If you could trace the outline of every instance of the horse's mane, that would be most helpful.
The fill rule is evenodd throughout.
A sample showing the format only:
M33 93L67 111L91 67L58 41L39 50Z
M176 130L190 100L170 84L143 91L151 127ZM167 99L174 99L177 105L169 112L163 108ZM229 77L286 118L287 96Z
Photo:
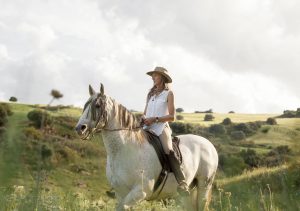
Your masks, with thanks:
M115 117L118 121L119 123L121 128L128 128L130 132L130 134L135 136L135 139L139 142L143 142L145 139L145 133L143 129L141 128L140 127L140 122L139 118L138 118L124 106L123 105L118 103L113 99L112 98L113 108L113 112ZM132 136L131 140L133 138Z

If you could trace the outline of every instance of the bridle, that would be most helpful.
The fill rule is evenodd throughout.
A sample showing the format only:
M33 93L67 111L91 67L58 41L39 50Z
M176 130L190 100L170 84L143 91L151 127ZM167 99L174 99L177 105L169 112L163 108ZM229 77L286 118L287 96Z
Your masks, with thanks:
M115 128L113 129L105 128L108 122L108 118L106 106L106 96L99 93L96 99L97 100L90 100L86 103L85 107L85 109L90 102L91 104L91 115L93 120L96 121L95 127L92 129L92 133L97 132L95 133L100 133L104 130L105 131L116 131L127 130L129 131L138 130L142 128L142 125L138 126L139 127L127 128ZM101 124L101 127L98 126ZM98 117L97 115L98 113Z

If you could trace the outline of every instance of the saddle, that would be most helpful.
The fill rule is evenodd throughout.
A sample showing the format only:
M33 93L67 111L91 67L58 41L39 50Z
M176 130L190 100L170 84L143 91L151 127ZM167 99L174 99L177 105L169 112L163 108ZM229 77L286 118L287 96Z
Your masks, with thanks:
M149 130L145 130L147 137L148 142L153 146L155 150L161 164L162 168L162 170L154 186L154 192L153 190L154 194L158 188L162 183L166 181L166 177L168 176L168 173L172 172L168 159L168 158L163 149L163 147L159 138L156 134ZM180 139L179 138L175 136L176 137L172 137L172 145L174 153L178 160L179 160L180 164L182 164L182 156L181 152L179 148ZM163 186L161 189L162 190Z

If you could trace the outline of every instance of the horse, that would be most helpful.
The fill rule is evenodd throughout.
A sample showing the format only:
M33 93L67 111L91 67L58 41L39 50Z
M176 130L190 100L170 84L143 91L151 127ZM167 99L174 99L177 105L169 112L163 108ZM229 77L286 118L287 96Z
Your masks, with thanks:
M163 168L153 147L148 141L144 130L140 127L140 122L136 116L108 95L104 93L104 87L101 82L100 92L95 92L93 88L89 85L89 92L90 96L83 109L82 114L75 128L81 139L85 140L89 139L94 135L101 134L107 154L106 175L110 185L114 188L117 201L116 210L127 210L143 200L158 200L178 196L177 189L178 184L173 173L169 173L164 187L158 196L153 193L154 184ZM212 186L218 165L218 155L216 150L212 143L203 137L191 134L179 135L180 143L179 147L181 151L183 163L182 164L184 173L186 176L186 181L188 185L194 184L194 188L191 190L190 195L182 198L183 206L186 210L207 210L211 197Z

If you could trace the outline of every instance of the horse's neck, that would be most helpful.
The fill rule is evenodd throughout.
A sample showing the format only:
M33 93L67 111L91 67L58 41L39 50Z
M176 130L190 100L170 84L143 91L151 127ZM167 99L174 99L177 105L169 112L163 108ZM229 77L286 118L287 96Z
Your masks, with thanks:
M131 145L136 145L135 140L130 139L135 139L135 135L131 136L134 132L130 131L130 127L135 127L136 122L135 118L126 108L119 104L112 99L110 97L107 103L108 109L108 119L107 123L102 132L102 136L103 140L108 156L113 156L120 150L125 147L131 147Z

